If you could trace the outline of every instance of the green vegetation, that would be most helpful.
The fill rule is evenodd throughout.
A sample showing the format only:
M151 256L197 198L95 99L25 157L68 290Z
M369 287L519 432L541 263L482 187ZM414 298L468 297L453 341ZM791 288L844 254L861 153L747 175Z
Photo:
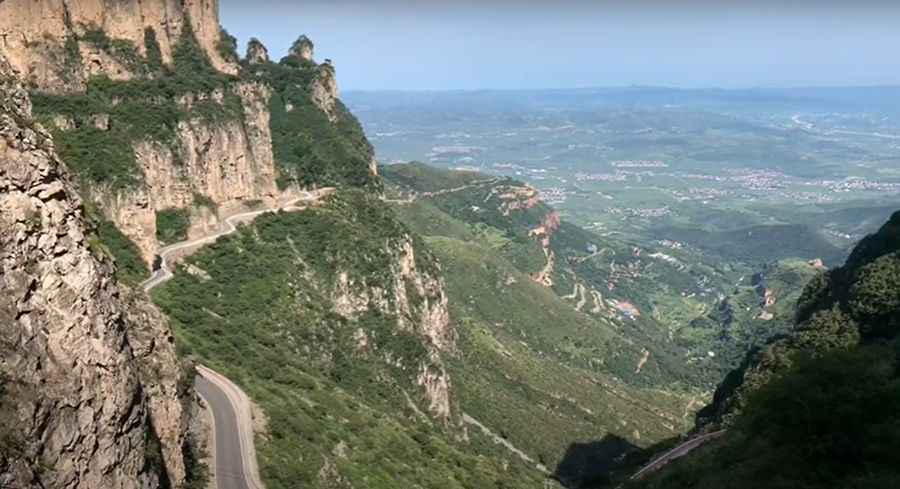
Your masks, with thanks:
M240 98L232 91L233 78L215 71L188 27L173 51L174 65L171 70L163 69L154 30L147 30L145 39L149 60L136 59L135 48L124 41L110 40L100 31L89 31L86 40L134 69L138 76L130 81L113 81L104 77L97 77L88 81L86 92L79 94L64 94L31 93L35 114L53 133L59 154L84 182L119 189L137 185L143 179L131 146L138 142L149 141L169 145L175 144L175 129L180 122L198 118L212 122L239 119L243 114ZM189 110L179 105L176 99L187 94L207 94L218 89L225 95L222 104L208 97L195 101ZM72 127L57 127L56 116L66 119ZM147 79L151 69L154 76Z
M214 213L218 213L218 206L214 200L207 196L197 192L193 192L193 204L194 206L206 208Z
M110 39L104 31L94 26L92 26L79 40L90 44L97 49L106 52L114 59L123 64L125 68L132 72L142 74L147 73L148 66L140 55L135 45L130 41L119 39Z
M53 131L57 150L75 174L86 181L99 184L107 184L115 188L135 185L141 177L132 148L123 142L120 131L106 131L90 125L82 125L81 128L71 131ZM82 124L91 124L85 120Z
M369 164L374 158L373 151L358 122L340 101L335 103L336 120L332 122L325 113L314 104L311 98L312 84L317 77L322 76L322 70L333 70L330 66L306 62L293 57L286 57L281 62L254 66L252 76L269 84L274 89L270 103L273 150L280 172L279 183L282 187L292 184L307 186L324 185L377 186L380 181L369 174Z
M4 420L0 424L0 464L8 463L7 461L14 460L21 456L24 449L23 441L20 438L19 430L7 421L15 418L15 408L10 401L15 397L10 395L10 384L9 377L5 371L0 370L0 420Z
M183 241L187 239L187 233L190 223L188 210L184 209L167 209L156 212L156 237L162 243L172 244L173 243Z
M787 329L794 312L789 302L799 294L805 279L813 275L813 268L804 262L786 261L766 267L765 273L780 302L772 309L774 321L755 319L762 312L757 289L749 281L729 298L737 319L728 321L718 309L721 303L708 291L715 285L732 292L739 273L724 270L714 261L697 261L689 251L666 249L642 249L629 242L596 234L562 220L548 243L556 259L552 274L552 299L567 312L567 322L592 324L585 333L579 332L564 340L558 337L548 338L546 347L563 349L583 363L603 358L596 366L638 386L660 386L684 392L711 388L729 370L737 365L748 349ZM388 192L434 192L443 189L461 189L395 207L400 217L413 229L424 236L452 238L462 243L480 243L484 249L477 253L497 254L526 277L541 270L547 261L539 239L530 234L554 214L554 209L540 202L507 213L500 195L524 188L522 183L508 178L491 179L478 173L441 170L418 163L385 166L382 172L389 184ZM480 298L479 311L506 311L490 320L493 324L509 316L511 323L534 322L543 315L518 302L503 306L496 290L483 290L493 285L473 269L461 275L472 282L460 287L460 292ZM613 307L613 300L630 303L641 312L640 316L628 318ZM636 375L635 368L645 349L650 353L649 361ZM615 341L603 338L601 331L618 330ZM453 251L446 241L440 249ZM598 248L594 254L587 251L589 245ZM536 304L541 301L523 299L524 303ZM454 272L450 267L444 271L451 278ZM546 322L560 323L557 317ZM440 256L445 263L452 257ZM581 303L580 312L573 310Z
M149 275L149 270L141 255L139 248L110 221L105 218L91 201L86 201L84 209L84 213L93 230L93 234L88 236L88 243L95 257L102 260L112 259L115 264L115 270L116 278L121 282L131 286L136 286Z
M209 467L205 464L201 462L202 454L197 442L193 434L189 434L186 438L182 447L182 451L185 463L185 481L182 487L185 489L207 489L209 486Z
M220 38L217 44L217 50L221 57L226 61L235 63L239 62L239 56L237 52L238 42L236 38L229 33L226 29L222 28L220 32Z
M209 274L209 281L178 269L173 280L154 291L154 299L171 318L182 355L194 355L241 385L266 412L269 432L257 442L261 472L268 488L331 487L336 482L375 488L402 487L449 488L538 486L543 476L507 454L477 432L469 431L469 443L458 441L455 426L447 426L422 414L429 405L415 379L421 365L431 362L420 334L397 326L397 317L370 304L352 320L336 314L332 305L344 271L352 284L351 290L392 290L399 285L414 291L410 284L396 284L389 270L406 230L383 204L363 191L345 190L322 206L301 212L267 215L190 257L187 261ZM421 242L416 244L417 270L434 270L433 259ZM368 339L361 347L360 332ZM413 294L411 303L422 301Z
M152 72L160 72L163 68L163 62L161 50L158 40L156 36L156 31L151 27L146 27L144 35L144 43L146 55L146 64L148 69Z
M136 245L111 222L107 220L101 220L97 226L97 234L99 239L116 263L116 276L120 281L133 286L139 284L149 275L149 271Z
M636 486L649 488L778 487L830 488L843 487L889 488L900 483L897 446L900 441L900 328L900 284L896 278L900 260L900 211L880 231L860 242L845 265L812 282L802 296L795 330L753 355L721 385L713 405L706 409L701 420L726 423L730 429L723 440L666 468Z
M687 242L722 260L750 263L765 263L775 260L794 258L817 257L829 264L835 263L845 256L844 251L829 243L819 232L804 225L762 225L728 231L710 232L697 229L671 228L664 228L658 231L670 239Z
M486 176L465 172L451 172L416 164L386 166L383 171L390 191L432 192L477 183L472 188L394 206L399 218L423 237L440 260L447 285L451 316L457 318L461 358L450 364L462 409L552 470L564 460L573 442L590 442L611 437L643 446L669 437L686 427L693 386L701 383L697 371L671 352L672 348L639 332L635 326L606 314L592 314L593 301L580 312L575 309L576 300L561 298L559 291L535 283L529 275L543 267L546 260L538 240L527 235L553 210L543 205L504 214L495 195L498 189L518 183L506 180L485 183ZM559 240L559 257L569 245L583 250L586 241L603 241L564 223L552 241ZM553 276L568 295L574 287L564 259L558 259L560 269ZM565 467L567 478L591 468L581 461ZM600 455L587 443L590 455L615 457L623 453ZM647 362L637 369L646 348L651 352Z
M900 384L897 370L898 350L895 342L892 347L875 345L846 350L836 350L813 358L806 356L796 357L791 371L761 388L751 396L741 417L729 431L725 440L675 463L637 486L649 488L795 488L826 488L843 487L892 488L900 484L899 456L896 447L900 440Z
M489 178L485 175L468 171L447 171L418 162L413 162L406 164L398 164L385 166L380 169L384 178L403 189L412 190L418 192L435 192L443 189L454 188L475 183Z
M170 487L171 483L168 479L162 452L162 445L154 429L148 425L144 431L144 465L143 470L148 473L154 474L158 474L161 479L160 484L161 487Z

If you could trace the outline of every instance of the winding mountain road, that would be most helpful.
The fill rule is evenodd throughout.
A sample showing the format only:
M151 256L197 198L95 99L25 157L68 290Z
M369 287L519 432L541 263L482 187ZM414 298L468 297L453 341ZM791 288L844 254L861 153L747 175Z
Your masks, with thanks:
M196 369L198 374L195 379L195 389L211 410L213 416L212 455L217 489L265 489L259 476L254 444L251 406L249 398L239 387L222 375L200 364ZM234 233L238 222L248 222L261 215L278 211L291 211L302 210L300 202L314 202L334 190L327 187L316 192L302 192L302 196L276 207L236 214L225 219L217 232L211 235L170 245L159 250L159 266L141 286L147 292L171 279L173 275L168 262L177 253L189 253L224 236Z
M302 196L292 200L283 205L276 207L236 214L225 219L220 227L220 231L213 234L192 240L184 241L164 247L158 253L160 261L158 269L154 270L151 276L141 284L142 289L147 292L171 279L173 275L169 269L167 261L173 254L187 250L196 249L204 245L215 242L218 238L226 236L236 231L236 223L251 221L260 215L276 212L280 210L289 211L302 210L304 207L298 207L298 203L316 201L323 195L331 191L331 189L323 189L317 192L302 191Z

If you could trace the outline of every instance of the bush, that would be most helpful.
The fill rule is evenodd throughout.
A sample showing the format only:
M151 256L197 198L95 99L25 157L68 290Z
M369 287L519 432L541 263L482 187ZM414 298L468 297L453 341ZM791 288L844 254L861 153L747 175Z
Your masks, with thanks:
M98 236L101 242L108 250L116 262L116 275L118 279L127 284L132 285L138 284L149 275L149 271L143 259L137 246L111 222L107 220L101 220L97 227Z
M156 223L157 229L156 236L159 241L166 244L171 244L177 242L187 240L187 232L190 223L188 211L184 209L168 209L157 212L156 217Z
M280 171L279 184L282 188L292 184L306 186L343 184L360 187L379 184L369 173L369 163L373 158L373 150L358 122L339 101L336 106L338 118L334 123L311 100L310 86L317 75L319 68L314 64L288 57L279 64L270 64L255 67L254 72L259 79L270 84L274 88L270 103L273 150Z
M237 52L238 44L237 39L229 33L226 29L222 28L220 32L220 38L217 44L217 50L224 60L230 62L239 62L239 56Z
M197 192L193 192L193 204L198 207L202 207L206 208L215 213L219 212L218 211L218 206L214 200L207 196Z

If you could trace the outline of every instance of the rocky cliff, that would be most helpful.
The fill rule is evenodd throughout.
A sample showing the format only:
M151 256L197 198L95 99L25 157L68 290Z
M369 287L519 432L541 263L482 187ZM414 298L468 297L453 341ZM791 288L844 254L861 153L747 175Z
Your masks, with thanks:
M240 100L241 116L214 124L200 118L192 118L178 122L175 131L175 140L169 144L147 139L134 144L134 154L144 179L142 185L126 189L97 188L92 194L109 218L139 246L146 261L150 262L161 243L157 239L157 212L169 209L189 209L191 224L186 236L193 237L208 234L225 217L247 209L247 204L271 206L288 194L277 189L275 164L273 159L268 107L271 90L263 84L248 82L234 85L231 90ZM197 95L187 93L178 101L188 112L196 102ZM212 209L199 205L198 200L206 198L216 206ZM222 94L212 93L211 98L221 100Z
M383 285L367 284L371 279L349 271L338 272L331 295L334 312L347 319L354 320L366 313L375 310L387 317L394 318L398 330L415 334L421 338L427 353L417 366L405 366L417 369L416 383L423 390L431 415L446 422L452 416L451 397L451 379L444 366L444 357L455 354L457 333L450 320L444 280L440 273L439 264L429 257L417 264L416 253L411 235L401 235L391 240L385 247L384 253L388 260L388 278ZM377 339L371 338L366 330L360 329L355 334L358 350L363 351L370 345L377 344ZM435 267L431 271L424 267Z
M332 184L352 178L361 183L376 172L372 151L355 120L339 102L334 68L330 62L315 64L312 41L301 35L288 56L278 64L270 61L264 45L251 41L245 62L238 59L235 40L219 27L217 1L130 0L124 1L15 0L0 2L0 50L33 90L37 114L56 136L59 150L82 184L82 195L137 246L142 259L150 265L166 232L157 228L161 212L179 212L188 223L174 235L192 238L210 232L225 218L250 207L269 206L290 198L297 187ZM284 110L290 122L282 126L272 122L272 109ZM358 137L353 141L338 134L350 131ZM359 170L328 171L330 167L342 166ZM347 147L335 155L335 140Z
M140 66L148 61L148 38L153 37L158 45L161 63L172 65L175 47L186 31L191 33L217 70L235 75L238 68L234 60L224 58L219 49L222 37L218 21L218 3L212 0L7 0L0 3L0 53L5 55L14 69L22 74L27 83L48 91L67 92L83 90L90 76L104 74L115 80L127 80L141 75ZM140 59L119 59L89 40L98 33L119 42L118 47L131 45Z
M2 423L16 428L4 436L0 453L0 486L62 488L148 488L181 483L186 475L182 452L185 416L178 386L184 376L175 354L171 333L155 309L116 284L111 263L86 225L70 176L56 155L50 135L32 122L30 101L8 65L0 58L0 281L0 367L3 379L3 406L11 406Z

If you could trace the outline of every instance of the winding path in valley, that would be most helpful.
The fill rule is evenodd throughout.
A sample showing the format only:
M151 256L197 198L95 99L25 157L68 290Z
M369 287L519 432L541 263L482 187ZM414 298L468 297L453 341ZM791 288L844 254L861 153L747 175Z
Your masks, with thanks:
M490 178L472 181L468 184L452 188L447 188L435 191L419 192L414 192L405 198L393 199L382 197L382 201L387 203L401 205L410 205L420 198L430 198L463 191L473 188L482 186L491 185L500 181L500 177L494 177Z
M686 455L693 450L708 442L720 437L725 434L725 430L721 430L692 438L682 443L660 456L653 460L631 476L630 480L636 480L651 472L658 470L670 462Z
M213 422L211 441L213 446L211 456L215 474L215 488L220 489L264 489L259 474L254 443L252 410L249 398L239 387L221 374L201 365L196 368L195 389L211 411ZM276 207L236 214L225 219L222 223L218 232L199 238L169 245L160 250L158 267L141 286L147 292L171 279L173 274L169 267L169 260L187 255L203 246L235 232L237 223L249 222L261 215L281 211L294 211L306 209L301 203L311 203L332 192L330 188L312 192L303 191L301 196Z

